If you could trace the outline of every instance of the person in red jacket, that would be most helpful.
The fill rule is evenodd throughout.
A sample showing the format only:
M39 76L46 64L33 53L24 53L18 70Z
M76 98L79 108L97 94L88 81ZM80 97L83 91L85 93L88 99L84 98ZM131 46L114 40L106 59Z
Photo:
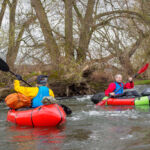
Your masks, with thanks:
M105 96L114 96L119 94L123 94L123 89L129 89L134 88L134 85L132 77L129 77L129 82L125 84L122 82L122 75L121 74L117 74L116 76L115 74L115 82L109 84L108 88L105 90Z

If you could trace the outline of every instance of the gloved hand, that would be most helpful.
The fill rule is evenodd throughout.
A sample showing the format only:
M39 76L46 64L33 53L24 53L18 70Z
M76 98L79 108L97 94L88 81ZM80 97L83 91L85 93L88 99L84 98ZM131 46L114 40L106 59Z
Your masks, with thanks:
M109 93L109 97L114 98L115 97L115 93L113 92L111 93Z
M22 76L17 74L16 77L18 80L22 80Z
M115 96L115 93L113 92L108 94L111 96Z

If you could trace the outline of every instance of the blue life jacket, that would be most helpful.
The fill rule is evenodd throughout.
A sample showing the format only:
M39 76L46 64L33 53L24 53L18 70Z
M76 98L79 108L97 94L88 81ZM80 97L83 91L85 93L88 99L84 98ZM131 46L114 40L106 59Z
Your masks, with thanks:
M123 94L123 83L121 83L121 87L119 83L115 82L116 87L115 91L114 89L115 94Z
M37 96L33 98L32 102L32 106L33 108L43 105L43 103L41 102L44 97L46 96L50 96L49 93L49 88L45 86L40 86L39 89Z

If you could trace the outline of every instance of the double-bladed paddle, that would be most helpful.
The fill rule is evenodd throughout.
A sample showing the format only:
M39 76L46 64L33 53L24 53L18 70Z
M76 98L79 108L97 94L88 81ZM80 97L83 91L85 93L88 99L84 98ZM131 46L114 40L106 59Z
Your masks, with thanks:
M17 75L13 72L11 71L8 65L4 60L0 58L0 70L5 72L9 72L16 77ZM31 87L31 85L24 80L22 78L21 81L22 81L26 84Z
M16 77L18 76L13 72L11 71L8 65L4 60L0 58L0 70L5 72L9 72ZM61 107L62 105L62 107L67 115L68 115L72 113L72 110L70 108L63 104L60 104ZM22 81L29 86L32 87L30 84L25 81L26 80L21 79L21 81Z

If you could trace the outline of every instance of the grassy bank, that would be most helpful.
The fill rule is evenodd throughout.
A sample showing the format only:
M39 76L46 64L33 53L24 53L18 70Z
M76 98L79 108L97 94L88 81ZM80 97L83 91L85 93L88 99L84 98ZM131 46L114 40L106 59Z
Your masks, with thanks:
M150 80L138 80L134 81L135 86L136 85L139 85L150 84Z

